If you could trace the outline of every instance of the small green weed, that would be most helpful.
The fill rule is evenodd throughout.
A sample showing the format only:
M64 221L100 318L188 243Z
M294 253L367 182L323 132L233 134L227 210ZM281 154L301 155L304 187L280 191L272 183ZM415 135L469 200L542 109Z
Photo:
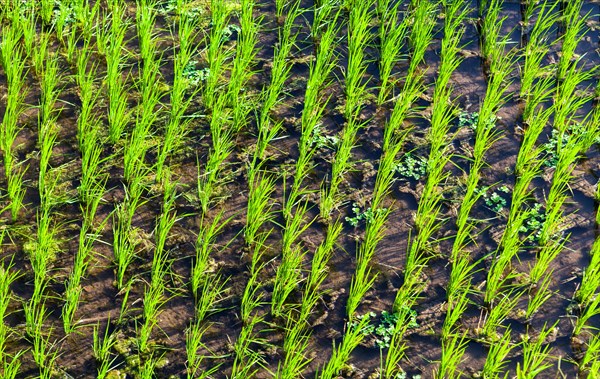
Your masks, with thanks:
M582 135L586 133L584 130L585 126L581 124L577 123L569 126L566 132L561 135L560 131L553 129L550 137L547 143L543 144L543 150L545 154L544 165L551 168L555 168L558 162L558 153L559 147L564 149L567 145L572 135ZM593 143L600 143L600 138L597 138Z
M313 130L313 132L310 141L311 141L310 145L318 149L318 148L322 148L335 149L337 145L338 145L340 141L339 137L332 135L327 135L323 133L319 125L316 125Z
M561 147L565 147L569 140L569 135L565 133L561 138L559 131L553 129L549 141L543 145L543 149L545 153L544 165L551 168L555 168L558 162L558 151L559 143Z
M363 211L361 209L355 202L352 208L354 215L353 217L346 217L345 220L351 225L355 227L359 225L360 221L364 220L367 224L373 221L376 214L385 213L388 210L385 208L381 208L374 211L371 207L368 208Z
M542 208L542 204L536 203L531 209L523 225L518 231L528 235L527 239L530 241L535 242L539 240L541 231L545 220L545 214Z
M187 80L190 87L196 87L202 82L206 81L211 71L207 68L198 69L197 67L198 61L191 60L185 67L182 74L185 79Z
M473 112L471 113L464 111L458 114L458 127L460 128L467 127L473 130L476 130L479 123L479 112ZM488 121L488 125L492 125L496 122L497 118L496 116L492 115Z
M167 0L160 5L158 10L159 14L164 16L170 14L176 14L187 17L191 19L194 19L204 15L208 15L208 11L205 7L201 6L194 2L190 2L189 4L183 4L177 5L181 2L177 0Z
M385 348L389 348L391 340L393 336L396 325L398 321L398 313L391 313L387 311L382 311L379 317L379 323L369 323L362 329L361 333L365 336L375 336L375 345L381 349ZM348 323L349 328L356 328L365 317L370 320L377 317L376 312L370 312L361 316L357 316L354 321ZM409 308L403 309L409 313L409 328L413 328L418 327L416 311Z
M464 127L468 127L474 130L475 130L478 123L479 117L479 113L477 112L473 112L471 113L464 111L458 114L458 127L460 128Z
M506 194L510 192L509 188L506 186L502 186L498 188L498 191L494 191L491 195L487 195L487 189L483 190L484 194L483 195L486 206L495 212L500 213L507 205L507 201L499 192Z
M418 180L426 175L427 165L427 159L423 157L415 157L410 153L406 153L400 161L395 166L395 171L399 173L399 175L405 178L410 179Z

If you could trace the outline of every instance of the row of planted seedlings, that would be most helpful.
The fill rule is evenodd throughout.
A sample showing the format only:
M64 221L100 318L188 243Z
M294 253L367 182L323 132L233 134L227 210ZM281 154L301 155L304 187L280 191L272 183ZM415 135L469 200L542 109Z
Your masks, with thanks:
M592 322L600 313L600 255L600 240L597 236L589 251L589 262L584 269L579 285L573 296L573 304L576 311L571 340L571 346L574 351L579 375L592 379L597 378L600 371L600 335ZM600 141L600 130L598 126L600 121L600 109L597 102L592 111L591 117L583 122L572 124L563 135L567 138L558 139L561 143L557 152L567 149L575 143L579 149L574 153L585 154L587 149L581 149L581 145L576 143L578 139L582 143L596 143ZM581 39L585 26L580 24L572 17L581 11L581 4L575 4L566 21L564 39L570 33L578 43ZM596 205L600 198L600 187L597 182L594 194ZM600 225L600 209L596 208L595 226ZM564 83L569 75L564 75L561 79L559 75L558 80L565 79L558 84L568 88ZM566 72L577 69L564 64ZM573 65L580 64L581 59L574 59ZM566 180L573 179L569 169ZM559 169L560 160L556 160L556 170ZM569 26L578 31L574 32L568 30ZM568 46L570 51L575 51L574 47ZM596 95L600 85L596 83ZM590 16L587 13L585 19ZM589 140L584 142L584 138Z
M212 355L206 355L204 336L210 325L207 317L217 309L216 305L222 299L227 279L211 268L211 255L223 250L215 240L232 219L225 217L225 208L213 209L217 186L228 180L224 175L223 167L234 150L237 137L246 124L254 99L250 94L242 91L252 77L259 25L254 16L255 2L250 0L240 2L239 17L240 28L235 50L227 44L227 26L232 16L232 11L225 3L213 2L211 20L212 24L207 51L208 76L203 92L203 102L209 114L212 145L204 170L198 173L198 196L201 212L201 223L196 244L196 254L191 273L191 285L196 304L195 317L186 333L187 373L190 378L205 377L221 371L223 362L213 364L210 359ZM241 311L242 331L235 342L232 376L246 377L260 360L260 354L251 350L250 344L256 340L252 329L260 320L252 318L252 328L247 328L253 311L259 305L257 289L260 253L252 259L251 278L241 300ZM273 214L262 207L255 216L270 220ZM258 231L260 224L251 226L256 227L249 238L262 239ZM210 208L216 211L216 216L209 221L207 212ZM223 82L223 73L230 71L229 83ZM273 181L265 194L268 198L275 185ZM270 201L260 198L259 202L266 206Z
M15 159L15 142L22 128L19 121L26 107L25 100L27 93L26 80L27 76L26 61L28 53L19 45L23 34L22 19L18 13L13 11L9 25L3 26L0 49L2 64L7 83L6 104L0 131L1 147L3 158L4 175L6 182L6 189L12 221L16 222L23 205L23 201L25 194L25 189L23 183L26 167Z
M38 191L40 203L36 213L36 240L33 248L29 252L33 276L34 286L32 296L24 305L26 324L26 333L32 344L31 352L34 360L38 367L40 378L50 378L54 371L58 352L53 340L53 325L46 329L49 311L46 302L49 296L47 292L51 277L50 270L59 250L59 231L58 216L55 212L56 207L63 204L58 187L60 179L59 169L52 167L51 162L54 148L56 144L60 126L57 121L60 113L58 101L61 90L61 78L58 55L50 51L51 38L49 33L44 33L38 45L34 45L34 50L39 50L36 54L43 62L37 74L39 79L40 87L40 102L38 112L37 147L39 151Z
M310 29L314 40L319 40L314 57L309 64L309 76L307 81L300 127L301 134L298 146L299 153L295 166L295 176L283 209L287 230L283 233L282 262L277 271L281 278L274 290L272 303L275 309L284 309L286 299L302 279L303 264L308 252L303 246L295 246L302 232L310 227L315 219L309 219L309 207L307 197L311 190L307 188L305 182L314 166L313 157L319 146L318 141L322 136L319 126L330 99L321 94L329 83L336 64L335 50L339 28L340 9L331 2L325 2L319 8L315 5L313 22ZM285 310L286 321L283 348L284 357L278 364L276 378L297 378L304 372L312 359L309 355L310 318L323 294L322 285L327 276L329 262L336 242L342 230L342 224L338 219L328 224L325 237L314 252L299 305L294 305ZM279 287L279 295L275 292Z
M449 174L447 165L452 161L452 153L450 143L453 137L450 128L456 112L452 97L451 77L462 61L462 57L458 55L461 40L465 30L463 25L470 9L465 1L439 3L445 15L441 45L440 62L434 86L432 102L432 110L427 138L430 145L430 152L427 160L425 184L420 195L418 208L414 220L414 235L409 242L403 276L403 282L396 295L394 302L394 310L400 314L391 341L385 363L385 373L389 378L401 372L400 363L406 357L408 346L405 338L412 315L411 309L416 305L427 280L423 275L424 271L433 257L433 247L436 243L436 236L444 222L441 215L446 183ZM442 354L440 364L434 374L438 377L453 375L460 360L460 353L463 349L462 344L462 336L450 327L442 328ZM461 303L447 306L452 318L458 317L465 311ZM448 356L448 351L454 348L453 356Z
M364 331L369 322L369 316L358 316L357 312L364 297L372 287L376 277L370 267L378 244L385 235L385 225L391 210L384 201L392 188L398 155L402 148L406 131L402 124L411 112L411 107L424 90L422 79L424 74L419 67L423 60L425 52L431 41L433 30L435 4L424 2L413 4L412 8L404 14L401 21L392 21L393 17L386 12L398 15L398 7L389 4L377 10L381 23L400 22L396 25L404 31L398 36L384 36L393 40L382 39L380 47L381 59L379 63L382 70L389 66L393 67L399 62L407 33L412 25L408 43L412 51L408 72L396 98L389 119L384 128L384 139L376 178L371 200L371 216L367 221L364 237L357 247L356 269L351 282L349 296L346 307L347 325L341 341L334 349L332 356L319 373L317 377L332 378L339 374L349 360L352 353L365 337ZM397 373L401 372L397 366L389 370L385 367L380 375L392 377L391 370ZM356 109L354 118L360 115ZM385 94L380 100L387 99ZM388 30L392 30L392 26L387 26ZM337 153L343 148L341 144ZM421 21L431 21L426 24Z
M544 222L533 237L536 251L536 261L530 265L526 283L528 299L525 317L529 324L533 316L542 309L543 304L552 297L553 293L550 289L553 275L552 263L556 257L564 251L570 236L565 232L567 225L567 217L564 213L564 207L570 197L570 186L574 178L572 172L579 159L598 138L597 117L581 118L584 107L593 100L589 91L582 91L587 81L593 77L593 73L585 70L580 59L574 59L574 50L586 32L585 20L588 16L580 17L582 2L571 2L564 9L561 22L565 25L565 32L562 36L561 56L556 68L557 80L553 98L554 114L550 139L557 141L556 146L546 151L545 164L553 169L550 185L546 198L545 210L542 216ZM551 368L553 365L550 361L550 347L545 343L548 336L554 332L556 324L545 326L531 337L529 333L523 341L523 359L517 366L517 377L526 378Z
M573 303L577 312L571 340L571 345L576 354L578 374L592 379L596 379L600 370L600 334L592 321L600 314L600 240L597 236L589 250L588 264L584 269L579 285L573 296ZM599 132L598 127L600 120L600 109L596 103L590 121L589 119L591 129L588 131L596 134L596 143L600 140L597 136ZM596 183L594 198L596 204L600 203L600 183ZM600 223L600 208L596 207L595 222L596 228ZM598 82L596 89L597 94L600 87Z
M57 353L52 326L48 330L44 324L50 314L46 302L49 297L48 288L52 278L51 267L57 257L60 227L54 211L66 201L60 189L60 169L51 168L52 153L58 131L57 121L60 111L57 106L60 90L59 62L58 55L49 52L50 33L46 30L38 43L34 44L32 38L35 34L35 21L34 8L21 9L17 3L6 4L3 10L6 23L1 34L1 45L2 65L7 78L8 89L6 106L2 122L2 149L9 204L5 210L10 210L12 221L22 224L21 215L25 193L24 177L26 169L15 162L19 148L14 144L22 129L22 116L26 108L25 99L28 93L28 60L33 61L35 77L39 82L41 96L37 116L37 154L33 157L38 161L37 190L40 204L37 210L34 237L24 243L24 251L31 264L33 280L33 293L24 305L26 339L31 345L31 356L37 365L40 377L50 377L54 370ZM27 350L18 351L11 359L5 354L6 340L10 333L3 324L2 370L5 377L14 377L19 373L20 358ZM10 272L12 265L3 266L3 282L6 286L2 319L6 313L10 298L10 284L16 280L18 274Z
M514 342L510 327L504 325L504 321L515 311L520 298L524 291L517 283L518 274L515 269L514 264L527 241L522 235L527 220L538 209L528 204L532 194L530 187L533 180L540 175L543 161L541 149L536 143L553 112L553 106L547 106L546 102L550 100L553 79L551 75L552 66L542 66L542 62L549 50L550 43L547 41L549 32L557 17L552 8L543 3L534 9L538 14L530 33L528 43L523 49L523 60L521 76L521 97L524 103L523 122L523 134L514 171L515 179L507 221L496 250L492 252L491 262L488 268L484 296L485 314L477 332L483 343L490 344L482 374L491 377L504 375L512 353L521 346ZM544 361L545 355L535 355L536 360L522 362L519 370L521 377L526 377L540 368ZM541 341L550 329L544 329L545 333L539 333ZM532 355L524 355L525 360ZM523 352L532 345L528 345ZM535 348L539 350L538 343Z
M483 194L479 189L480 183L486 164L486 154L500 137L500 133L496 129L496 114L506 100L506 93L510 85L509 80L516 50L512 49L508 50L508 36L500 36L504 19L499 17L502 2L496 0L489 2L487 10L481 17L481 45L482 57L487 63L488 71L485 96L478 112L477 119L472 126L474 130L474 143L465 184L464 194L456 216L456 232L448 259L451 265L451 269L446 294L446 313L442 327L441 343L442 349L440 363L435 373L436 378L451 378L460 376L460 367L468 345L467 331L462 330L460 321L462 316L470 305L474 290L472 282L474 274L477 270L478 262L473 262L469 248L475 241L480 228L479 222L471 217L474 207Z
M293 63L290 59L294 52L299 31L296 23L302 12L299 1L293 1L287 4L277 2L278 9L286 11L277 28L279 41L274 51L270 79L257 97L256 133L256 146L249 160L247 171L249 191L244 236L250 257L250 277L242 295L240 313L242 327L234 346L235 357L230 378L243 378L253 375L259 370L266 367L263 352L268 343L262 333L274 330L267 326L266 313L259 308L268 305L261 278L268 263L263 260L273 251L272 239L277 213L274 207L274 198L278 177L268 169L271 158L271 145L275 138L279 136L283 128L282 122L273 118L272 111L280 105L286 82L290 78ZM281 262L276 271L273 286L273 292L270 304L274 316L282 316L285 299L290 293L290 283L293 290L297 283L289 280L297 277L298 263L294 254L300 254L298 246L291 246L304 229L300 228L304 214L300 213L296 216L290 213L283 216L289 229L283 230L282 257ZM291 196L299 197L299 194L292 191ZM290 210L294 204L283 207ZM300 190L300 181L295 190Z
M372 30L370 25L375 18L373 1L359 2L348 0L343 3L340 11L348 14L347 39L348 59L344 74L344 85L345 103L343 109L343 114L345 121L337 147L335 151L328 183L323 183L319 202L321 218L328 222L329 228L327 232L329 237L339 221L332 219L332 212L342 205L343 198L340 187L344 179L353 168L355 163L352 156L352 150L356 147L358 132L365 127L368 121L361 118L364 109L365 97L368 93L366 73L368 65L366 58L366 50L373 42ZM354 283L357 276L363 274L366 268L360 265L366 263L359 253L357 257L355 273L352 278L351 289L347 303L346 310L347 323L341 340L336 346L334 342L331 358L316 372L316 378L332 378L338 375L349 359L352 352L358 345L363 337L362 330L368 322L368 318L363 318L356 327L350 327L351 323L356 321L356 310L366 290L361 294L356 293L360 290ZM372 280L368 279L368 286L372 285Z
M574 302L578 309L578 316L576 320L571 341L573 347L583 351L578 357L578 366L579 374L584 375L591 379L597 378L600 371L600 334L591 321L600 314L600 238L597 236L589 251L589 262L583 273L579 287L574 295ZM600 200L600 187L597 183L595 194L596 201ZM596 210L596 225L600 224L600 209ZM595 115L596 123L598 116L598 110L596 107Z
M141 251L138 228L134 224L134 218L146 201L149 183L153 178L154 167L145 162L146 154L151 147L148 141L154 133L161 111L159 103L163 94L160 88L160 58L157 53L155 23L155 3L142 1L137 4L136 21L141 66L136 77L125 71L126 34L131 23L126 12L126 5L118 1L108 1L106 10L90 3L85 14L95 16L82 22L93 25L81 27L83 46L75 60L76 68L76 81L81 104L77 126L78 147L81 155L81 180L78 188L82 217L78 249L66 288L67 301L63 309L63 322L66 333L71 333L78 325L74 320L81 293L81 279L85 275L94 251L94 243L98 241L105 226L110 223L112 230L112 261L115 271L115 286L121 299L121 308L115 320L103 320L94 327L92 350L97 366L97 377L106 378L118 363L114 348L119 338L123 338L113 326L126 325L127 320L137 309L130 309L129 296L136 283L147 283L143 288L141 315L135 322L136 331L135 342L138 357L126 356L128 369L135 369L142 378L150 377L158 360L150 341L166 295L165 278L169 271L169 260L165 244L167 236L176 219L175 210L175 184L168 175L161 176L162 203L154 231L154 242L149 276L149 281L144 280L146 273L133 274L131 268ZM124 199L116 205L109 218L97 220L95 215L107 190L108 168L123 166ZM139 92L139 101L132 111L129 106L130 78ZM95 110L101 103L106 111L106 129L102 117ZM99 64L95 54L106 61ZM107 67L102 76L101 67ZM99 75L103 80L97 81Z
M3 8L2 20L6 22L0 34L0 59L7 85L4 113L0 127L0 150L3 156L4 177L6 185L6 194L1 194L8 197L8 204L2 211L10 210L11 221L17 221L23 202L25 191L23 184L23 178L25 171L16 161L14 145L21 128L19 121L26 107L25 98L27 94L26 79L26 53L19 43L22 37L22 25L21 16L9 6ZM9 346L13 332L4 320L9 314L11 301L15 298L10 288L20 275L15 269L11 261L3 261L0 267L0 369L5 378L16 378L21 364L20 357L25 351L19 352L11 356L9 352ZM8 233L4 227L0 233L0 245L4 243Z

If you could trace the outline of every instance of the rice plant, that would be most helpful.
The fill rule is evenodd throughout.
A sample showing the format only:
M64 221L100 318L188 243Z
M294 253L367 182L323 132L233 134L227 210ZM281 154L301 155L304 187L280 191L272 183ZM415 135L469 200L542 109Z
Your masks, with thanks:
M381 57L379 63L379 67L381 84L378 96L378 103L381 104L386 100L394 83L394 79L392 75L392 71L395 65L403 58L401 52L406 43L406 39L409 31L409 27L413 14L406 12L404 13L401 21L398 21L398 15L401 3L397 2L390 8L389 1L377 2L382 9L379 13L381 23L380 32L380 51ZM415 20L415 25L418 21L419 20Z
M164 194L161 213L158 219L155 234L155 246L150 275L150 282L144 294L143 309L143 322L138 332L138 342L139 350L143 352L147 351L152 332L158 321L158 317L162 307L166 302L165 293L165 280L170 268L170 261L166 244L168 235L178 218L175 210L176 188L176 184L167 178L164 184L163 182Z
M112 1L110 16L110 28L106 31L102 30L106 25L99 20L98 27L97 37L99 45L104 45L102 36L106 33L106 76L105 80L108 99L108 113L109 139L112 144L116 144L121 138L129 119L131 113L128 109L128 89L124 78L123 65L124 62L123 55L125 39L125 35L128 25L125 15L125 8L123 4L118 1Z
M367 81L365 77L367 65L365 57L365 50L372 38L369 28L370 21L373 16L371 8L372 2L361 2L350 9L348 35L348 64L345 70L345 101L343 112L346 122L335 155L335 159L332 164L329 186L324 186L321 192L320 214L323 219L327 220L331 218L332 211L339 206L339 188L345 175L352 169L351 154L356 142L358 131L365 125L359 118L366 93Z
M20 117L25 110L25 98L27 94L27 88L25 82L26 75L25 64L25 59L22 49L17 46L19 35L15 32L16 28L12 27L2 32L2 41L0 45L0 53L7 82L6 105L2 120L0 131L0 148L3 154L4 175L7 182L7 190L10 201L10 207L12 222L16 221L23 204L25 193L23 185L23 178L26 169L21 167L22 163L15 162L14 144L22 128L19 122Z

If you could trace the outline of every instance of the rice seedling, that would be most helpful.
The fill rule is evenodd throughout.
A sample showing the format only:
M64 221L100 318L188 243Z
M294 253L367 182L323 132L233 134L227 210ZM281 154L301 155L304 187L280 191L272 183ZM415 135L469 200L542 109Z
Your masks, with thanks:
M596 334L590 339L587 345L587 348L583 357L579 363L578 368L580 374L585 375L587 374L589 379L597 379L600 368L600 335Z
M548 328L546 324L536 337L532 337L528 334L524 335L523 346L523 363L517 363L516 375L518 379L535 378L544 372L553 366L548 361L550 349L546 342L549 336L555 331L556 324Z
M534 96L532 89L535 79L544 76L544 71L540 70L542 61L548 52L550 43L548 41L550 28L555 24L558 18L558 13L554 11L558 3L549 3L546 1L537 4L538 15L529 35L529 40L524 50L524 61L521 73L521 85L520 96L527 102ZM527 118L528 112L523 115ZM533 6L534 2L530 4Z
M165 302L165 277L170 269L168 251L166 248L166 240L171 229L178 219L175 209L176 189L176 184L168 179L163 183L164 195L161 214L158 219L155 234L155 245L150 276L151 280L148 287L145 292L143 306L143 323L138 332L138 342L139 350L143 352L147 351L149 342L152 332L158 321L158 317Z
M196 302L196 323L198 324L205 319L210 312L214 309L222 294L226 281L222 279L219 273L214 271L211 267L211 253L214 254L217 248L215 242L217 237L229 224L233 217L225 219L223 211L221 211L209 222L205 221L204 216L202 216L200 227L196 241L195 248L195 259L192 266L190 282L192 293ZM198 328L200 325L191 327Z
M517 345L511 342L511 332L508 327L495 342L490 345L484 366L481 375L486 378L502 378L507 366L509 362L508 360L511 353L517 346Z
M97 378L102 379L107 378L111 369L114 368L116 358L111 357L111 349L113 348L117 341L114 334L110 333L109 329L110 323L110 319L106 326L103 334L100 333L100 326L98 325L94 326L93 333L93 344L92 346L94 357L97 363Z
M136 247L139 243L132 235L134 231L132 224L133 217L137 209L145 202L142 198L141 187L139 180L130 187L126 187L125 199L123 203L117 205L113 214L113 250L116 269L116 276L117 288L121 290L125 289L127 282L125 277L128 267L134 259Z
M10 330L8 326L4 321L9 307L10 302L13 297L10 287L16 281L20 274L14 270L14 266L11 262L6 266L3 262L0 266L0 361L4 367L8 362L6 351L8 344L8 338L10 334Z
M159 182L164 180L165 164L169 156L174 152L180 151L185 140L185 136L188 130L187 124L184 120L184 115L188 109L194 97L201 88L196 87L189 96L186 93L189 87L188 80L185 75L185 69L190 63L192 58L196 52L197 48L192 42L198 33L194 30L198 23L194 20L184 15L179 19L177 31L179 39L179 49L177 54L174 59L174 77L170 95L170 100L171 106L168 120L165 127L163 143L159 146L159 150L155 165L156 179Z
M590 15L589 13L581 17L582 1L577 1L567 2L562 15L562 22L564 25L564 33L562 36L561 56L557 68L557 79L560 81L565 80L567 73L576 62L574 62L575 50L577 46L583 38L587 29L586 24Z
M600 243L598 239L596 239L590 252L590 262L584 271L581 283L575 295L575 299L584 311L582 312L583 316L581 321L577 321L575 329L576 332L581 331L585 325L584 320L586 320L599 311L595 296L597 291L600 286L600 254L598 253L600 250Z
M341 135L341 140L338 145L332 165L331 174L328 186L324 186L321 191L320 214L322 219L329 220L332 212L339 204L339 188L345 175L352 169L351 154L356 142L358 131L363 127L365 122L361 122L359 118L366 93L367 83L365 77L367 66L367 62L365 58L365 49L370 43L372 38L369 27L370 21L373 16L371 9L372 2L361 2L354 7L350 8L348 35L348 63L345 69L345 101L343 113L346 123Z
M106 76L105 80L108 99L108 113L109 139L112 144L116 144L121 138L130 117L130 111L128 111L128 98L127 93L128 89L124 80L122 71L125 36L128 26L125 16L125 7L120 1L112 0L110 29L103 31L105 23L98 21L98 29L96 34L99 50L105 50L100 47L106 46Z
M289 58L296 41L297 35L294 29L294 22L302 13L299 1L294 1L289 8L288 13L283 25L279 31L279 43L276 47L273 58L271 70L271 77L269 82L261 93L261 99L262 105L258 112L257 127L258 125L257 146L257 152L254 165L266 158L266 151L269 144L281 130L281 122L273 122L271 115L271 111L280 102L280 98L284 90L284 84L289 77L292 67L288 58Z
M231 70L231 75L227 89L228 98L232 108L233 126L235 130L239 130L247 124L247 118L252 106L252 97L245 91L245 87L254 74L253 67L257 51L257 47L261 20L254 17L255 0L243 0L240 2L241 12L239 19L241 30L238 35L237 44Z
M364 338L364 332L369 322L370 318L368 316L357 319L354 325L350 326L348 322L342 341L336 346L334 341L332 355L328 362L316 373L315 378L320 379L332 379L338 376L341 370L349 359L351 352L355 350L356 348Z
M378 2L378 6L383 9L379 11L381 24L379 32L380 44L380 53L379 68L381 85L378 96L378 104L382 104L387 98L394 83L394 79L392 76L392 71L394 67L402 58L401 51L405 44L409 29L412 14L404 14L402 20L398 22L398 17L400 2L395 3L390 9L389 5L390 1L386 1Z
M25 194L23 179L26 169L19 168L20 164L15 162L14 144L22 128L19 123L19 119L25 110L25 99L28 90L25 84L26 73L25 66L25 58L22 51L17 45L19 36L13 31L17 28L11 27L3 32L0 47L0 54L7 81L6 105L0 129L0 148L3 153L4 175L7 182L7 191L9 196L11 216L13 222L17 220L19 212L23 207L23 201Z
M218 96L221 92L221 82L224 72L228 69L229 65L228 61L230 60L233 53L231 49L226 47L228 40L226 36L227 28L231 15L231 8L223 1L211 0L210 6L211 12L211 27L209 39L210 41L207 51L208 76L203 89L203 101L207 109L211 112L215 108ZM218 118L218 113L212 116Z
M212 148L208 155L204 171L203 173L198 175L197 185L198 191L198 196L203 215L207 212L211 203L224 163L233 151L234 143L234 132L229 126L227 105L225 96L219 96L214 106L211 118L210 125L212 144Z

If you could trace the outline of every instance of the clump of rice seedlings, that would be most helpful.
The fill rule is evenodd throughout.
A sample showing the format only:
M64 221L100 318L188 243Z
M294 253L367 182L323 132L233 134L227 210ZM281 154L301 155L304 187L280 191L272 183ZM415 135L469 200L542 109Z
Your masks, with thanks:
M595 295L600 287L600 239L596 239L590 252L590 262L584 271L580 287L576 293L575 298L581 310L575 325L573 334L578 335L586 326L586 322L595 315L600 314L600 296Z
M7 366L14 365L18 365L18 357L13 357L11 361L6 353L6 349L8 345L8 340L10 333L9 325L5 324L4 320L7 315L9 304L13 296L10 288L11 286L19 276L19 273L14 271L13 263L6 265L3 262L0 266L0 363L5 371L5 376Z
M232 113L234 129L239 130L246 125L248 116L252 106L252 96L245 91L245 86L254 74L252 69L257 50L259 26L260 21L254 18L253 13L255 6L255 0L243 0L240 2L241 10L241 14L239 18L240 26L235 54L233 61L227 92L229 104L232 106Z
M521 84L520 97L529 103L528 99L535 96L533 89L536 79L544 76L545 71L541 69L542 60L548 52L550 44L548 40L550 37L549 29L554 25L558 18L558 13L555 12L556 2L550 5L545 1L537 5L538 13L537 18L529 36L529 40L524 49L524 62L521 71ZM527 106L524 115L524 119L527 119L532 109ZM535 2L531 2L531 7Z
M211 14L211 28L209 37L210 41L206 54L208 67L208 73L203 90L203 102L206 108L211 112L215 108L218 97L221 94L223 75L229 67L229 62L234 51L226 46L228 39L226 35L227 31L227 26L231 16L231 7L227 6L226 2L218 0L211 0L210 4ZM213 116L218 118L218 115Z
M588 375L587 377L591 379L597 379L600 371L600 334L595 334L589 341L584 355L578 365L578 369L580 374L584 375Z
M398 20L399 8L402 2L397 2L390 7L390 0L378 2L380 22L379 36L380 40L380 51L379 70L381 83L378 96L378 104L381 104L387 100L395 80L392 75L392 70L402 57L401 51L405 44L407 36L409 32L409 26L413 15L408 12L404 13L401 21Z
M365 330L368 326L370 319L368 316L356 319L356 322L352 325L347 323L345 332L342 341L337 345L333 342L333 352L331 357L327 363L316 373L315 378L318 379L332 379L337 377L350 358L350 355L362 341L365 335Z
M213 199L214 194L223 165L234 149L234 131L229 124L229 118L225 94L218 97L213 106L210 123L210 127L212 143L212 148L209 153L203 173L198 175L198 185L197 183L199 201L203 214L206 214Z
M500 12L502 8L502 1L498 0L486 1L485 6L482 3L479 9L480 15L480 21L481 52L483 60L488 68L495 62L495 58L501 58L503 54L503 49L499 48L498 43L503 44L508 42L508 37L500 38L500 34L506 17L499 19Z
M91 57L90 41L86 39L82 48L77 58L76 67L76 74L75 79L79 89L79 96L81 103L80 113L77 122L77 133L78 143L80 150L85 144L85 136L91 126L94 115L94 108L97 104L99 93L96 87L95 79L97 75L97 64L93 63L88 71Z
M489 378L500 378L505 373L509 360L510 353L518 346L511 341L512 334L510 328L507 327L501 335L490 345L486 359L481 373L482 377Z
M158 155L156 159L155 169L157 182L164 180L165 164L168 158L172 153L180 150L183 145L188 128L187 124L184 120L184 115L201 87L197 87L188 95L189 81L186 77L185 70L190 63L193 56L197 50L197 46L193 43L197 33L195 29L197 22L195 19L183 15L178 20L177 29L179 48L177 53L174 58L174 76L170 94L170 100L171 106L168 120L165 127L163 143L159 147Z
M97 379L103 379L108 378L108 373L114 368L116 356L111 358L111 350L117 342L115 334L110 333L110 319L106 326L103 334L101 334L99 325L96 325L93 330L93 346L92 344L93 354L97 364Z
M565 79L569 70L577 63L574 60L576 48L583 38L587 29L586 24L590 15L589 13L581 17L581 11L583 3L581 0L576 0L567 2L562 15L562 22L564 25L565 30L562 36L561 56L557 68L557 78L560 82Z
M453 117L454 109L451 98L452 88L450 84L450 77L462 60L458 54L460 41L464 32L463 22L468 12L468 6L464 1L443 4L445 17L440 66L434 89L431 123L431 127L428 133L428 138L431 145L427 168L427 177L415 218L415 227L416 233L408 248L403 284L397 293L394 302L394 310L405 309L411 309L422 289L421 273L430 258L428 254L430 244L441 225L439 218L440 209L443 199L442 185L448 175L445 171L446 165L450 162L451 156L449 149L449 126ZM384 366L384 372L389 378L400 372L399 363L406 349L401 333L407 330L397 323L397 330L392 338ZM416 45L423 45L425 36L410 36ZM425 30L421 32L429 36L430 31Z
M137 182L133 182L130 187L125 187L125 198L123 203L117 205L113 214L113 251L116 268L116 285L119 290L125 289L127 282L125 277L127 269L135 257L135 251L139 242L133 235L134 231L132 224L133 217L139 207L146 201L142 199L142 185L138 182L142 179L137 178Z
M20 211L23 207L23 201L25 194L23 183L23 177L25 173L25 169L15 162L14 143L22 128L19 124L19 119L25 108L25 97L28 91L25 82L26 77L25 60L22 49L17 45L19 37L15 27L8 27L3 30L0 46L0 55L7 82L6 105L0 128L0 149L3 154L4 171L7 184L7 190L10 201L10 207L12 222L16 221Z
M105 80L108 98L108 113L109 139L113 145L119 141L129 120L131 111L128 110L128 89L124 80L122 67L123 63L124 41L126 31L128 27L128 23L125 16L125 5L116 0L111 0L110 25L107 31L102 29L106 26L104 20L98 22L96 35L98 43L98 48L101 52L105 49L106 63L106 76Z
M99 13L101 3L97 2L92 5L92 4L84 0L73 0L71 4L73 8L73 12L77 25L81 30L81 34L85 40L89 40L92 35L95 22Z
M346 122L336 151L328 187L324 186L321 191L320 214L322 219L329 220L333 210L339 206L339 188L346 174L352 169L351 154L356 142L358 131L364 126L365 122L360 120L360 116L365 95L367 94L367 82L365 78L367 63L365 56L365 49L370 43L372 38L369 27L373 14L371 7L373 2L359 2L349 8L348 47L348 64L345 71L345 103L343 112Z
M258 113L257 153L252 164L255 165L266 159L266 152L270 143L281 130L282 127L281 122L274 122L271 117L271 112L281 100L281 96L284 90L284 86L291 73L292 65L289 58L294 47L297 37L294 27L294 22L302 13L299 1L293 1L289 8L285 21L279 32L279 43L275 49L271 70L271 77L269 82L263 90L260 97L262 104Z
M516 375L517 379L534 379L553 366L548 361L550 354L550 347L547 342L547 340L552 333L556 331L556 324L550 327L543 326L541 331L535 337L529 336L529 329L523 337L522 345L523 349L523 361L518 363L517 362Z
M169 273L170 267L168 253L166 246L167 238L170 231L178 219L175 208L176 190L176 183L167 178L164 184L163 182L164 194L161 213L158 219L155 234L155 245L150 276L151 280L148 287L145 292L143 304L143 322L139 330L138 339L138 344L140 352L146 352L148 348L148 344L153 330L157 323L161 308L166 301L165 296L165 276Z
M44 331L44 322L48 318L48 311L44 302L36 304L29 303L24 305L26 324L26 333L32 344L31 352L34 360L38 367L39 371L39 377L42 379L51 379L55 368L56 361L58 357L58 351L54 343L51 343L52 332L52 328L48 331Z

